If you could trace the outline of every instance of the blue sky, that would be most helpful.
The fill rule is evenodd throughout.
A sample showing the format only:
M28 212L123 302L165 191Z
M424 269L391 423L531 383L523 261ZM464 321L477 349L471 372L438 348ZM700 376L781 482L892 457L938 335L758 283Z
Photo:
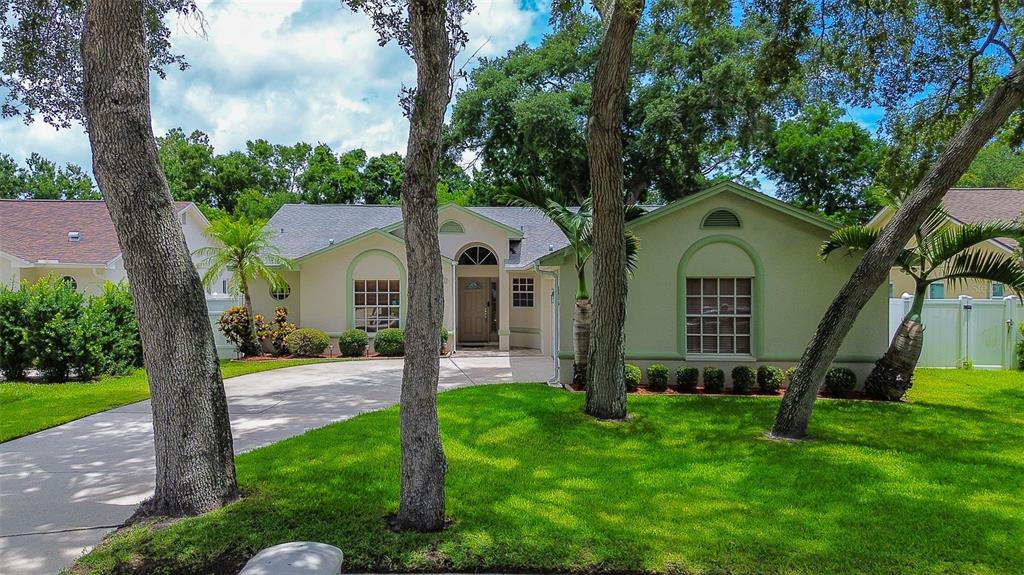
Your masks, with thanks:
M204 39L193 21L171 19L175 51L185 54L191 66L187 71L169 70L166 80L152 79L153 130L159 135L174 127L207 132L219 153L243 147L247 139L265 138L274 143L325 142L338 151L362 146L371 154L404 150L407 128L396 98L403 84L415 84L415 69L408 56L392 44L381 49L366 17L341 6L341 0L199 0L206 22ZM477 7L467 20L466 28L470 36L467 55L480 48L478 56L498 56L523 41L537 42L548 26L549 0L476 0ZM0 153L7 153L20 162L33 151L60 163L72 162L91 168L88 141L80 126L59 132L39 121L27 126L18 118L0 119Z

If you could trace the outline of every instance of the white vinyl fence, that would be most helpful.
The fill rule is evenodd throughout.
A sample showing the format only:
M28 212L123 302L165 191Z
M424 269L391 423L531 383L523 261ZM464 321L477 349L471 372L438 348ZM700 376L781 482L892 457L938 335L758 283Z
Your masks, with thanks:
M1002 299L975 299L961 295L958 299L925 300L922 315L922 322L925 328L924 342L919 367L960 367L966 362L970 362L975 368L992 369L1017 368L1014 350L1017 341L1021 339L1019 327L1024 318L1024 308L1016 295ZM912 297L906 294L901 298L891 298L889 305L889 331L890 339L911 307Z
M209 320L213 331L219 359L233 359L237 357L235 347L226 340L218 327L218 321L223 313L225 311L231 307L242 305L242 300L238 297L227 295L211 295L207 294L206 298Z

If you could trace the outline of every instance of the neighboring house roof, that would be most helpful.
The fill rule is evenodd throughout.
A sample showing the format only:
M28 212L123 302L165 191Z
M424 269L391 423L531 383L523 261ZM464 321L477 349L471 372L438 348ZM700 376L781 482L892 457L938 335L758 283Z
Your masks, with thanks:
M115 230L104 201L97 200L0 200L0 251L30 264L79 264L89 266L107 266L121 254ZM189 202L175 202L176 213L180 213L194 205ZM71 241L69 237L70 232L78 232L78 241Z
M267 226L277 232L273 240L284 256L295 259L301 258L330 246L332 239L336 245L374 229L393 229L402 222L401 206L386 205L329 204L285 204L269 221ZM525 268L543 255L566 246L567 241L559 228L538 210L519 207L459 207L488 220L510 232L511 239L519 245L506 263L508 268ZM441 206L442 211L449 206Z

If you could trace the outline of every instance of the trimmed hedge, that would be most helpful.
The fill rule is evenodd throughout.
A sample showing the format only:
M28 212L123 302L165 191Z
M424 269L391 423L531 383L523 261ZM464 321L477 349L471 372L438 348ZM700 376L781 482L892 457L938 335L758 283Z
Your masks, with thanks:
M720 393L724 390L725 382L724 372L720 368L714 367L705 367L703 371L703 379L704 391L708 393Z
M857 382L856 374L851 369L843 367L832 367L826 374L824 386L827 391L832 394L840 395L852 392L856 388Z
M339 352L346 357L359 357L365 355L369 344L369 339L368 335L364 330L358 329L351 329L341 333L338 340L339 346Z
M19 380L24 378L24 372L31 362L31 355L27 346L26 313L28 294L25 289L14 290L0 284L0 371L7 380Z
M668 388L669 372L668 367L662 364L652 364L647 369L648 387L654 391L664 391Z
M637 390L641 382L642 376L641 369L635 365L626 363L624 366L624 375L627 391L633 392Z
M784 376L783 370L773 366L760 366L757 371L756 378L759 389L764 393L776 393L781 387Z
M699 379L700 372L697 368L691 367L682 367L677 369L676 374L676 390L682 392L689 392L694 390L697 386Z
M285 344L292 354L302 357L313 357L322 355L330 343L330 338L324 331L313 328L299 328L287 335L284 340Z
M752 393L756 380L756 375L753 369L748 366L738 366L733 368L731 374L733 391L738 394L748 394Z
M374 338L374 349L377 354L387 357L395 357L404 355L404 331L399 328L388 328L377 332Z

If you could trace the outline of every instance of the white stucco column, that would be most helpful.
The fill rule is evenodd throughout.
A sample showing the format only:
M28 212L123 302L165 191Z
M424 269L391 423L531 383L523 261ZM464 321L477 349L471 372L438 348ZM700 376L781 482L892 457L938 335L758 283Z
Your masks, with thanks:
M498 324L499 350L505 351L510 349L510 334L511 292L511 282L509 273L505 268L505 261L499 259L498 290Z

